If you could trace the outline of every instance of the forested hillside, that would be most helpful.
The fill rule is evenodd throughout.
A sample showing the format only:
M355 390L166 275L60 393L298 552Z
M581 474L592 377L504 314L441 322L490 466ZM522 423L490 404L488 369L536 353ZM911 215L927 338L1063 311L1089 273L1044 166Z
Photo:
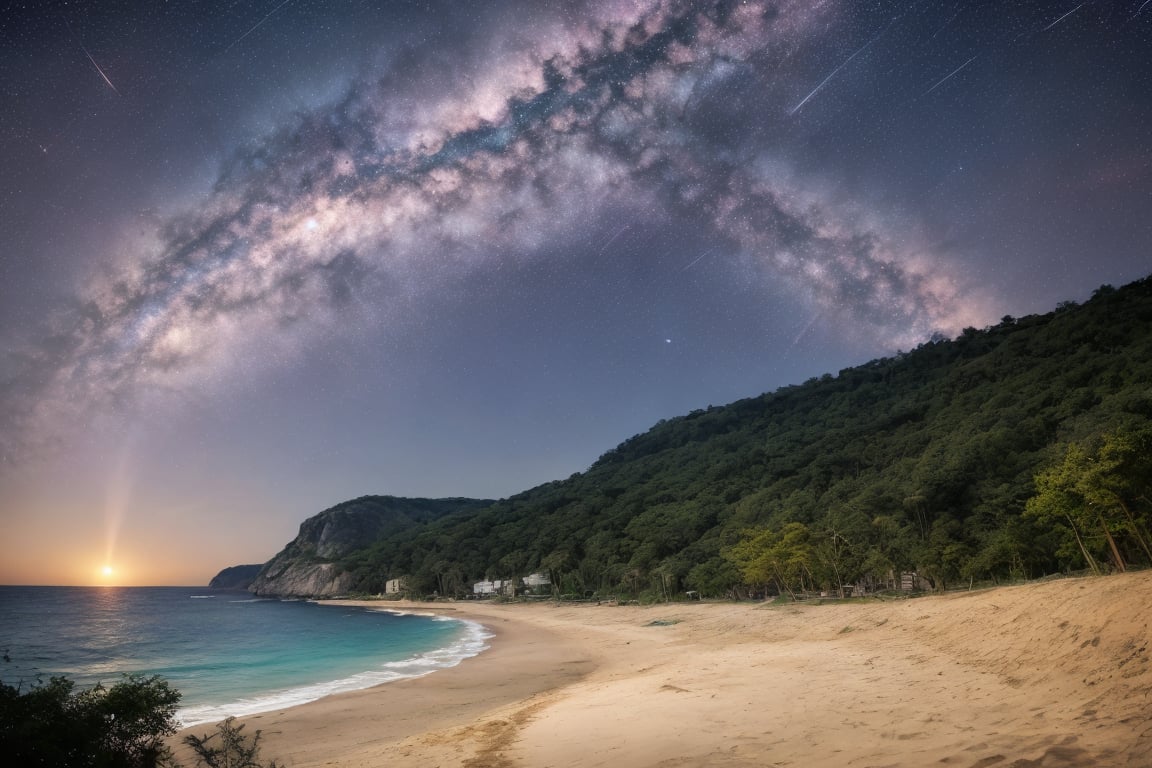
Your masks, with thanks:
M669 420L605 453L587 472L541 486L489 506L400 531L337 560L359 590L378 593L389 577L408 576L414 594L468 592L472 581L547 571L558 591L677 594L689 589L713 596L748 587L831 588L854 583L879 585L900 571L917 571L938 589L962 581L1038 576L1067 569L1118 569L1152 561L1148 545L1152 468L1152 278L1116 290L1104 285L1083 306L1068 302L1047 315L1011 318L984 330L967 329L954 340L933 340L913 350L774 392Z

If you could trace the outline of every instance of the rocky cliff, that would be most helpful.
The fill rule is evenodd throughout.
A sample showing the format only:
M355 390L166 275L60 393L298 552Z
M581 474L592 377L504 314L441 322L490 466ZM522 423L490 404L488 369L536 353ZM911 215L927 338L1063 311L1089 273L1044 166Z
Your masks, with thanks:
M249 588L264 564L244 564L225 568L216 575L209 583L209 588L245 590Z
M354 575L342 569L338 561L347 554L370 545L382 536L453 514L464 514L487 507L492 501L457 498L441 499L415 499L386 496L366 496L334 506L304 521L296 538L262 567L248 590L260 596L291 597L331 597L347 593L354 585Z

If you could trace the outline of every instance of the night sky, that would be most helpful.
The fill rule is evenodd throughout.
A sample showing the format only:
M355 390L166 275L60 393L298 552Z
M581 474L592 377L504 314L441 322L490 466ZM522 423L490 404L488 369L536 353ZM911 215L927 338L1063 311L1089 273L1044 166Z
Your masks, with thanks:
M602 453L661 419L773 390L947 336L1088 297L1101 283L1120 285L1152 271L1152 2L539 2L84 0L6 4L0 21L0 583L201 584L225 565L266 560L288 541L304 517L359 494L501 497L584 470Z

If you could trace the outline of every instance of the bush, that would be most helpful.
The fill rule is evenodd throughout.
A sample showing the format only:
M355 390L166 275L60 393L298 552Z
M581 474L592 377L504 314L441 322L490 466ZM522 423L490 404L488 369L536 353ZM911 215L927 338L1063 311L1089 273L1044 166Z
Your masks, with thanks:
M0 682L0 763L18 768L181 768L163 740L177 731L176 709L181 695L159 676L128 675L108 689L101 685L78 692L73 681L61 676L26 687ZM258 761L260 730L250 738L242 733L244 725L235 725L232 717L218 724L216 733L183 739L197 757L197 768L280 768L274 760L265 764Z
M197 768L280 768L274 760L265 765L258 760L261 731L255 731L251 739L241 733L245 725L234 725L234 717L229 717L217 725L217 733L199 737L190 734L183 741L197 754ZM217 744L212 744L212 740L217 740Z
M46 683L37 682L26 688L0 682L0 751L6 765L63 768L148 768L171 764L171 754L162 740L177 731L176 709L181 694L159 677L129 675L109 688L99 685L85 691L76 691L74 682L64 677L53 677Z

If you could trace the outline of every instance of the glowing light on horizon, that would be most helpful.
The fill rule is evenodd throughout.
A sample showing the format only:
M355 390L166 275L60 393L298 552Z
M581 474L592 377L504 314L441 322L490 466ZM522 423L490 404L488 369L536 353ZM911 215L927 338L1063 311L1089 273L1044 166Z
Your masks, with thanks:
M105 500L105 551L103 560L104 564L100 570L101 576L105 581L116 572L110 563L115 561L115 551L119 533L125 518L132 482L132 474L133 441L130 435L121 448L114 468L109 474L109 480Z

